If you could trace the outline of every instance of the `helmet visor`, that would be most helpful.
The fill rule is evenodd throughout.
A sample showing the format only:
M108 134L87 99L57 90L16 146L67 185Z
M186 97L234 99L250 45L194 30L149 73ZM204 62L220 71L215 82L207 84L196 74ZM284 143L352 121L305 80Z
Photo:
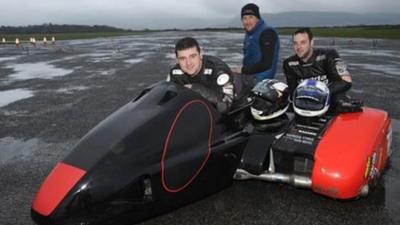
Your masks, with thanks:
M327 102L328 94L324 92L320 89L312 86L306 86L296 89L296 93L294 101L295 106L300 109L316 111L324 108Z
M266 80L262 82L259 82L252 90L252 94L256 96L262 97L262 98L271 102L275 102L276 101L278 97L278 93L276 89L270 84Z
M278 109L276 102L275 104L261 97L257 96L256 96L252 105L253 108L263 112L263 115L267 115L272 113Z

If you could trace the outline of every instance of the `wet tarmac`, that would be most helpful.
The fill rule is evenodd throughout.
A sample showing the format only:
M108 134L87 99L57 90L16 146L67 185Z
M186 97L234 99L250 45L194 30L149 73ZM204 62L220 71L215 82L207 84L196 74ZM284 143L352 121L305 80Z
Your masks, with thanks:
M204 48L205 53L219 56L232 66L240 65L243 34L220 32L163 32L136 36L58 42L54 45L32 47L27 44L20 48L10 45L0 45L0 225L34 225L30 218L30 206L35 193L56 162L66 156L78 140L94 126L108 115L135 97L141 89L166 77L170 67L174 62L173 44L179 38L185 36L195 36ZM315 40L318 46L336 48L347 63L353 78L352 96L363 99L366 105L388 111L393 119L393 153L391 161L378 186L368 197L350 201L337 201L315 194L308 190L297 189L287 185L254 181L235 181L231 187L217 194L164 215L145 221L142 225L159 224L361 224L400 224L400 92L400 41L360 39L343 39L324 38ZM281 59L285 58L291 54L289 37L281 37ZM277 79L284 79L281 70L277 74Z

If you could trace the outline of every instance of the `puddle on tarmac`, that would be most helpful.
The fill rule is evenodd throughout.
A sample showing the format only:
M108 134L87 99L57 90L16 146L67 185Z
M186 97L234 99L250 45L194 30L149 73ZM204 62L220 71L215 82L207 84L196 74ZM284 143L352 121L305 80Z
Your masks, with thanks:
M21 56L14 56L12 57L0 57L0 62L7 61L14 61Z
M33 92L29 90L25 89L13 89L15 90L0 91L0 107L2 107L16 101L23 99L28 98L33 96Z
M66 142L53 143L49 143L39 138L22 139L9 136L7 137L0 138L0 166L7 165L14 165L23 162L35 163L40 162L47 161L53 163L61 159L67 155L73 148L77 141L78 140L70 140Z
M65 93L70 94L76 91L80 91L89 89L89 87L85 86L77 86L73 87L70 87L58 89L55 91L58 93Z
M34 150L38 148L39 143L39 139L33 138L35 139L23 140L19 140L12 137L5 137L0 139L0 165L2 165L8 163L13 160L24 159L28 157L32 154L33 154Z
M9 78L13 80L25 80L38 78L43 79L51 79L55 77L64 76L73 72L75 70L67 69L57 68L53 65L49 64L46 62L40 62L36 63L29 63L13 64L9 64L5 67L15 70L15 73L9 75Z
M131 64L135 64L143 61L143 59L142 58L138 58L136 59L132 59L124 60L124 62Z

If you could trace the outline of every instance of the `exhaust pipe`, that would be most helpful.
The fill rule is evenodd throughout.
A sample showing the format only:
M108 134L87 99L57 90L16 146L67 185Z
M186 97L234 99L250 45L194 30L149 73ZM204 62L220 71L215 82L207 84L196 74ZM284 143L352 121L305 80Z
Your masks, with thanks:
M233 178L237 180L241 180L254 179L266 181L271 182L279 182L289 184L299 188L311 188L312 182L310 178L305 176L293 175L284 174L278 173L271 173L267 171L259 175L256 175L252 174L245 170L241 169L237 169L235 173Z

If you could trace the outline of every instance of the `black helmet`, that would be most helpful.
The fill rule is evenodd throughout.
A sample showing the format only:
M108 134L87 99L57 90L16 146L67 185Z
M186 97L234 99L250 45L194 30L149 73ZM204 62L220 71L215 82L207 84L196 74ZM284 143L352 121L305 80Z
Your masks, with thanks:
M300 115L306 117L313 117L320 116L326 113L329 108L330 104L330 93L328 87L323 83L317 80L307 79L300 83L297 87L294 93L293 100L293 107L295 112Z
M277 80L271 79L265 79L257 84L252 90L252 94L254 101L251 106L251 113L254 119L259 120L267 120L275 118L281 115L286 112L289 106L289 93L288 86L284 83Z

